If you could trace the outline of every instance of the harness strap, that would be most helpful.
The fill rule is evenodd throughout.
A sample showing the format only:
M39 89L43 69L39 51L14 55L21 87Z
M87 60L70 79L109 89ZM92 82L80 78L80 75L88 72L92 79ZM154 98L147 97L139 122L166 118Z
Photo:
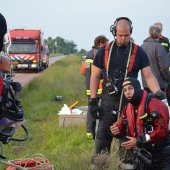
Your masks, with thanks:
M104 65L106 72L106 80L108 80L108 72L107 67L108 63L109 51L110 45L108 42L105 47L105 54L104 61Z
M128 72L131 72L133 67L136 56L138 46L135 44L134 45L134 49L133 49L131 58L130 63L128 68Z
M138 47L135 43L134 45L134 49L133 49L131 57L130 62L128 69L128 72L131 72L135 61L137 50ZM104 66L106 70L106 79L108 79L108 72L107 68L108 64L108 60L109 52L110 44L108 43L107 45L106 43L105 50L104 65Z

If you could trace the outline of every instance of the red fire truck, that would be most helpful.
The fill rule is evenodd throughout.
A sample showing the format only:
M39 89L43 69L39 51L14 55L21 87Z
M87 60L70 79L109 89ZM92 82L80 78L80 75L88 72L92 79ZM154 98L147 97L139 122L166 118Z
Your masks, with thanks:
M12 67L14 70L27 69L33 69L37 71L37 72L41 71L42 67L42 59L43 39L43 32L42 34L41 30L31 30L19 29L9 30L8 40L9 38L8 50L7 48L8 53L12 60Z

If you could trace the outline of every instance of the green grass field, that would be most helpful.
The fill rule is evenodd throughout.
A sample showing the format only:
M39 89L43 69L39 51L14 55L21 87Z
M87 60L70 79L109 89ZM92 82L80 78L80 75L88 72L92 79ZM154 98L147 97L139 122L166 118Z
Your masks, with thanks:
M43 72L39 77L35 79L23 88L20 95L23 106L25 113L25 125L28 129L29 133L29 137L27 141L23 142L16 142L10 141L7 145L3 145L3 154L8 159L12 160L19 159L39 153L44 154L54 166L56 170L88 170L90 165L90 158L93 153L94 143L86 139L86 124L79 126L59 127L59 120L58 113L64 104L70 105L76 100L80 101L77 106L82 106L87 105L87 97L85 93L85 80L84 76L80 74L80 69L82 57L75 55L71 55L59 61L51 67ZM115 153L111 153L111 158L110 169L117 169L115 168L117 157L116 159ZM63 100L60 102L55 101L55 95L63 96ZM0 164L0 170L5 170L6 165ZM23 135L19 130L17 135ZM104 170L104 167L99 168Z

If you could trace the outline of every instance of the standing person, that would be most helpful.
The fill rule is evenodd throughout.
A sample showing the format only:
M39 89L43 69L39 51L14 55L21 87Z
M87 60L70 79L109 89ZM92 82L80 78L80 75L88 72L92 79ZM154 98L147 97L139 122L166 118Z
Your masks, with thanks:
M93 71L91 77L90 87L91 93L91 98L89 102L91 115L96 118L99 118L99 122L95 142L95 148L96 154L106 151L110 152L112 137L108 132L109 128L113 122L116 122L118 114L121 109L121 105L125 104L124 99L122 104L122 85L123 81L127 76L131 76L137 78L139 70L141 70L148 85L150 89L153 93L160 93L163 99L166 95L161 91L158 83L151 70L148 57L141 47L131 42L130 39L133 27L130 19L126 17L121 17L116 19L114 23L111 27L111 31L116 40L104 46L99 49L93 63ZM100 76L103 70L104 77L103 90L101 97L101 105L99 108L97 97L97 91L99 84ZM100 110L100 114L98 114L97 110Z
M159 42L159 39L161 32L160 28L155 25L151 25L149 29L149 36L148 38L144 40L143 44L141 46L148 56L149 58L151 69L154 75L157 79L159 83L161 90L165 92L167 91L168 84L169 78L169 61L166 50L164 48ZM142 75L142 80L143 86L145 90L150 91L146 82Z
M134 165L136 164L135 170L169 170L170 166L170 134L168 134L169 130L168 131L169 114L167 106L157 98L143 90L141 88L139 81L134 78L130 77L124 80L123 86L123 90L125 98L130 102L124 107L120 118L117 122L113 124L110 128L111 133L117 137L123 137L127 140L120 145L127 150L131 150L132 155L135 159Z
M163 46L168 54L170 47L169 39L166 37L162 35L163 26L161 22L157 22L153 24L156 26L158 26L159 29L160 27L161 33L161 34L159 38L159 42L162 46L163 44ZM170 85L169 83L167 90L167 98L169 106L170 106ZM170 66L170 61L169 63L169 68Z
M84 73L86 77L86 93L88 97L88 102L89 104L90 94L90 80L92 69L92 64L97 52L99 48L106 44L108 41L108 40L105 36L101 35L97 37L96 37L94 41L94 44L91 50L88 52L87 53L85 61L85 68L86 68ZM89 112L89 107L88 105L87 118L87 134L86 134L88 139L95 139L96 123L96 119L93 118ZM99 101L100 96L102 92L102 80L100 80L100 84L98 88L97 97ZM83 68L83 67L84 66L80 67ZM83 74L83 71L82 72Z
M167 52L168 54L170 46L169 39L161 34L160 33L159 40L160 44L162 44ZM158 26L159 30L160 28L160 30L162 34L163 26L161 22L157 22L153 24L156 26Z

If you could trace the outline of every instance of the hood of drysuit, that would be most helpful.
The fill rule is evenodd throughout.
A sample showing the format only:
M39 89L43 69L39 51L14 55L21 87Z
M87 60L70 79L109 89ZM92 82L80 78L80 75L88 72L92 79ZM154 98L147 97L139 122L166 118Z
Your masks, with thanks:
M140 82L135 78L131 77L127 77L129 78L125 79L123 85L126 81L128 83L123 86L130 85L132 85L134 88L134 93L131 99L128 99L126 98L129 102L135 106L137 106L139 103L141 99L143 91L141 88Z

